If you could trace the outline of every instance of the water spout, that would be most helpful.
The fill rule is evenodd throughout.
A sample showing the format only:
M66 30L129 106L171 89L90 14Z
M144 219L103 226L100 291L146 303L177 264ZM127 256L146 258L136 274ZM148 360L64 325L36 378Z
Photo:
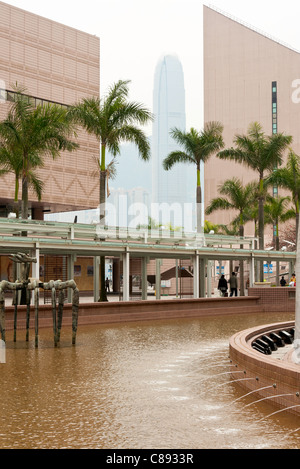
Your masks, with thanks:
M204 381L205 380L212 379L216 377L224 376L230 374L230 375L242 373L246 374L246 372L244 371L235 371L237 372L229 371L231 372L227 372L218 374L211 376L204 377L202 380Z
M237 365L219 364L221 365L218 365L201 367L201 370L200 371L207 369L220 368L227 366L231 367L235 367L236 369Z
M295 430L293 430L286 435L286 439L287 438L291 435L298 432L299 430L300 432L300 427Z
M296 405L286 408L280 410L268 415L268 416L265 417L259 420L257 423L259 423L277 414L288 411L292 409L300 407L300 404L299 404L297 405Z
M266 386L268 387L259 388L261 389L254 390L238 398L232 402L228 404L228 406L232 405L237 402L251 395L259 392L265 390L272 388L274 387L272 386Z
M225 386L229 384L232 384L244 381L256 380L256 378L244 378L236 380L235 380L223 383L216 386L210 388L206 390L206 393L218 388Z
M283 394L279 395L275 395L264 398L251 403L245 406L244 408L246 408L261 402L272 399L282 397L292 396L295 394Z

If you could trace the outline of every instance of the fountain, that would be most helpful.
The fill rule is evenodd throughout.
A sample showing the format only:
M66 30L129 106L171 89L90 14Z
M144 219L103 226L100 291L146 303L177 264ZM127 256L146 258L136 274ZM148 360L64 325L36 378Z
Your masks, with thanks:
M300 411L299 397L300 371L300 291L297 284L296 292L295 321L278 324L268 324L259 328L257 327L238 333L230 339L230 356L232 363L236 363L240 367L246 368L248 376L258 376L258 379L263 386L256 390L250 383L241 383L243 388L248 391L248 395L257 394L260 399L245 407L249 407L255 403L269 401L276 406L282 407L279 411L275 412L272 415L283 412L293 413L299 417ZM296 266L296 277L300 279L300 229L298 235ZM269 395L267 391L276 379L276 388L280 390L280 394ZM283 401L278 402L279 396Z
M38 348L39 316L39 293L40 289L51 290L54 343L56 348L60 342L60 337L62 325L64 301L64 290L73 289L72 302L72 344L75 345L78 325L79 299L79 291L74 280L64 282L60 280L45 283L41 282L37 279L29 279L30 268L32 264L37 262L37 259L29 256L23 253L18 253L9 257L14 263L16 268L18 263L20 267L20 279L13 283L6 281L0 282L0 329L2 341L5 342L5 291L9 290L14 292L14 340L16 343L18 305L21 303L27 306L26 321L26 341L29 341L30 314L31 308L31 299L32 291L34 295L35 323L35 347ZM58 294L58 310L57 307L57 292Z
M243 399L252 395L268 389L270 389L277 385L271 385L273 386L268 386L260 388L261 389L256 389L241 396L230 403L229 402L228 406L233 406L231 405L235 404ZM259 379L256 380L259 381Z

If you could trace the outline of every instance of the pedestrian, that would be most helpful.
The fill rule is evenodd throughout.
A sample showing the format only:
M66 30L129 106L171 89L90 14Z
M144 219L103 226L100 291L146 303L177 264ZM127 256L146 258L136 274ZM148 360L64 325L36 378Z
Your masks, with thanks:
M280 282L281 287L285 287L286 285L286 281L283 275L282 278Z
M109 279L107 278L105 283L106 287L106 291L109 292L110 292L110 286Z
M238 295L238 282L237 277L235 273L236 272L232 272L231 276L229 281L230 287L231 292L230 297L233 297L235 295L236 298Z
M296 278L295 274L293 274L290 281L289 286L292 287L296 287Z
M218 289L220 290L222 296L225 297L227 293L228 287L228 285L227 280L226 280L224 275L223 274L219 281L218 285Z

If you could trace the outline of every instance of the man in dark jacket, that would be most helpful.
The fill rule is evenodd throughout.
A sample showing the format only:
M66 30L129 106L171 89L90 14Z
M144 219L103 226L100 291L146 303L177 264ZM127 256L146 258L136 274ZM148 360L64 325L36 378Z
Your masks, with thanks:
M229 282L230 286L231 293L230 295L232 298L235 294L236 298L238 295L238 282L237 277L235 273L236 272L232 272Z
M221 295L224 297L226 294L228 289L228 285L227 280L226 280L224 275L223 274L219 281L218 285L218 289L221 291Z
M282 278L280 282L280 285L283 287L285 287L287 283L283 275Z

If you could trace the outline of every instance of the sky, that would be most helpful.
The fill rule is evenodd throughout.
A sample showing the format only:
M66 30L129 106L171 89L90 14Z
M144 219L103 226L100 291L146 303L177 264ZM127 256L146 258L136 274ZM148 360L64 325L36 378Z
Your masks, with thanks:
M6 0L5 3L12 5L100 37L101 94L105 93L110 85L119 80L131 80L130 89L130 99L143 103L152 111L153 107L153 86L155 67L161 56L165 54L176 54L182 63L185 79L187 128L195 127L200 130L203 124L203 60L202 55L203 33L202 20L204 3L208 6L213 6L295 48L300 51L299 21L300 17L300 2L296 0L253 0L249 1L233 0L213 0L206 2L199 0L54 0L49 1L33 0ZM152 129L147 127L146 132L150 135Z

